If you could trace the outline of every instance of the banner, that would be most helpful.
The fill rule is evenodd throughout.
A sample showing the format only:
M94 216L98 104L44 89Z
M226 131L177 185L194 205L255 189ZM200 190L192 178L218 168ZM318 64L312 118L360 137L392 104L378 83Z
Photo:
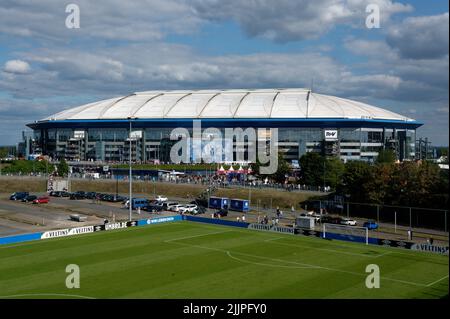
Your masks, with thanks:
M90 233L94 232L94 226L82 226L84 227L79 227L68 229L64 229L49 231L42 233L41 238L42 239L56 238L60 237Z
M121 229L129 227L133 227L138 225L138 222L136 221L127 221L127 222L107 223L102 225L98 225L94 226L94 231L99 231Z
M138 226L141 226L155 224L169 222L177 221L181 221L182 220L182 216L181 215L177 215L175 216L171 216L155 218L139 220L138 222Z
M395 240L383 239L377 239L378 245L385 246L393 247L398 248L411 249L413 243L409 242Z
M43 233L42 232L41 239L57 238L60 237L68 236L69 232L69 229L61 229L59 230L47 231Z
M412 250L416 250L420 251L429 252L440 254L448 255L449 253L449 247L440 246L428 244L429 243L426 243L422 244L413 244L411 247Z

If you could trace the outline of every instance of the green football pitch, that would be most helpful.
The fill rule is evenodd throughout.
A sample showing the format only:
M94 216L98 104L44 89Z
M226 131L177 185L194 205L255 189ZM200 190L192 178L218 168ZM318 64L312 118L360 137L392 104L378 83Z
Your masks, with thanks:
M332 298L440 298L448 295L449 256L435 255L414 251L305 237L197 223L184 221L118 230L18 244L0 246L0 298ZM67 289L66 284L66 267L70 264L77 264L80 270L80 288ZM366 265L376 264L380 271L380 288L366 288Z

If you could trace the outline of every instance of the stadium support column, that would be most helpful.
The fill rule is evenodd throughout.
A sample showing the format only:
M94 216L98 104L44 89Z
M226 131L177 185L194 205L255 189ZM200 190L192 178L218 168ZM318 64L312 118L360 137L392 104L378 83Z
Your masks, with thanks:
M141 160L144 164L145 163L147 159L146 156L146 141L145 130L146 129L142 128L141 148Z
M88 132L86 128L84 135L85 133L84 137L84 141L83 154L83 160L87 161L88 160L87 156L88 152L88 144L89 140L88 137Z

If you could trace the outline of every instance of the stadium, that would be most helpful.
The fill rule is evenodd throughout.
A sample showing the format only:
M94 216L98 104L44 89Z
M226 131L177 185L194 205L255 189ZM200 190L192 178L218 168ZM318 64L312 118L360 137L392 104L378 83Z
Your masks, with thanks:
M213 127L223 130L227 128L278 128L278 147L288 161L298 160L306 152L318 152L327 156L336 156L344 161L353 160L374 161L381 149L393 149L400 161L415 159L415 131L422 123L387 110L363 103L338 97L314 93L307 89L261 89L254 90L146 91L87 104L69 109L27 125L34 131L33 136L27 143L32 152L70 160L90 160L108 162L122 162L128 160L131 145L132 160L136 162L149 162L153 161L170 162L170 150L175 141L170 139L170 132L175 128L185 128L192 132L193 120L201 120L202 128Z

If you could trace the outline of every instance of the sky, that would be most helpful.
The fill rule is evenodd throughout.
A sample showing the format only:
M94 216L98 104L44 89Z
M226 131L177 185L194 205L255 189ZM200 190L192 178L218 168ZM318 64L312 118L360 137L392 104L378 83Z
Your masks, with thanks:
M255 88L312 88L315 92L353 99L390 110L425 123L417 132L418 137L428 137L434 145L449 146L449 19L448 0L416 1L366 0L167 0L106 1L0 0L0 145L13 145L20 141L25 125L65 109L87 103L146 90ZM65 7L74 3L79 9L79 28L68 28L65 20L74 21ZM379 12L379 28L367 28L366 20L374 11L367 12L368 5L375 5Z

